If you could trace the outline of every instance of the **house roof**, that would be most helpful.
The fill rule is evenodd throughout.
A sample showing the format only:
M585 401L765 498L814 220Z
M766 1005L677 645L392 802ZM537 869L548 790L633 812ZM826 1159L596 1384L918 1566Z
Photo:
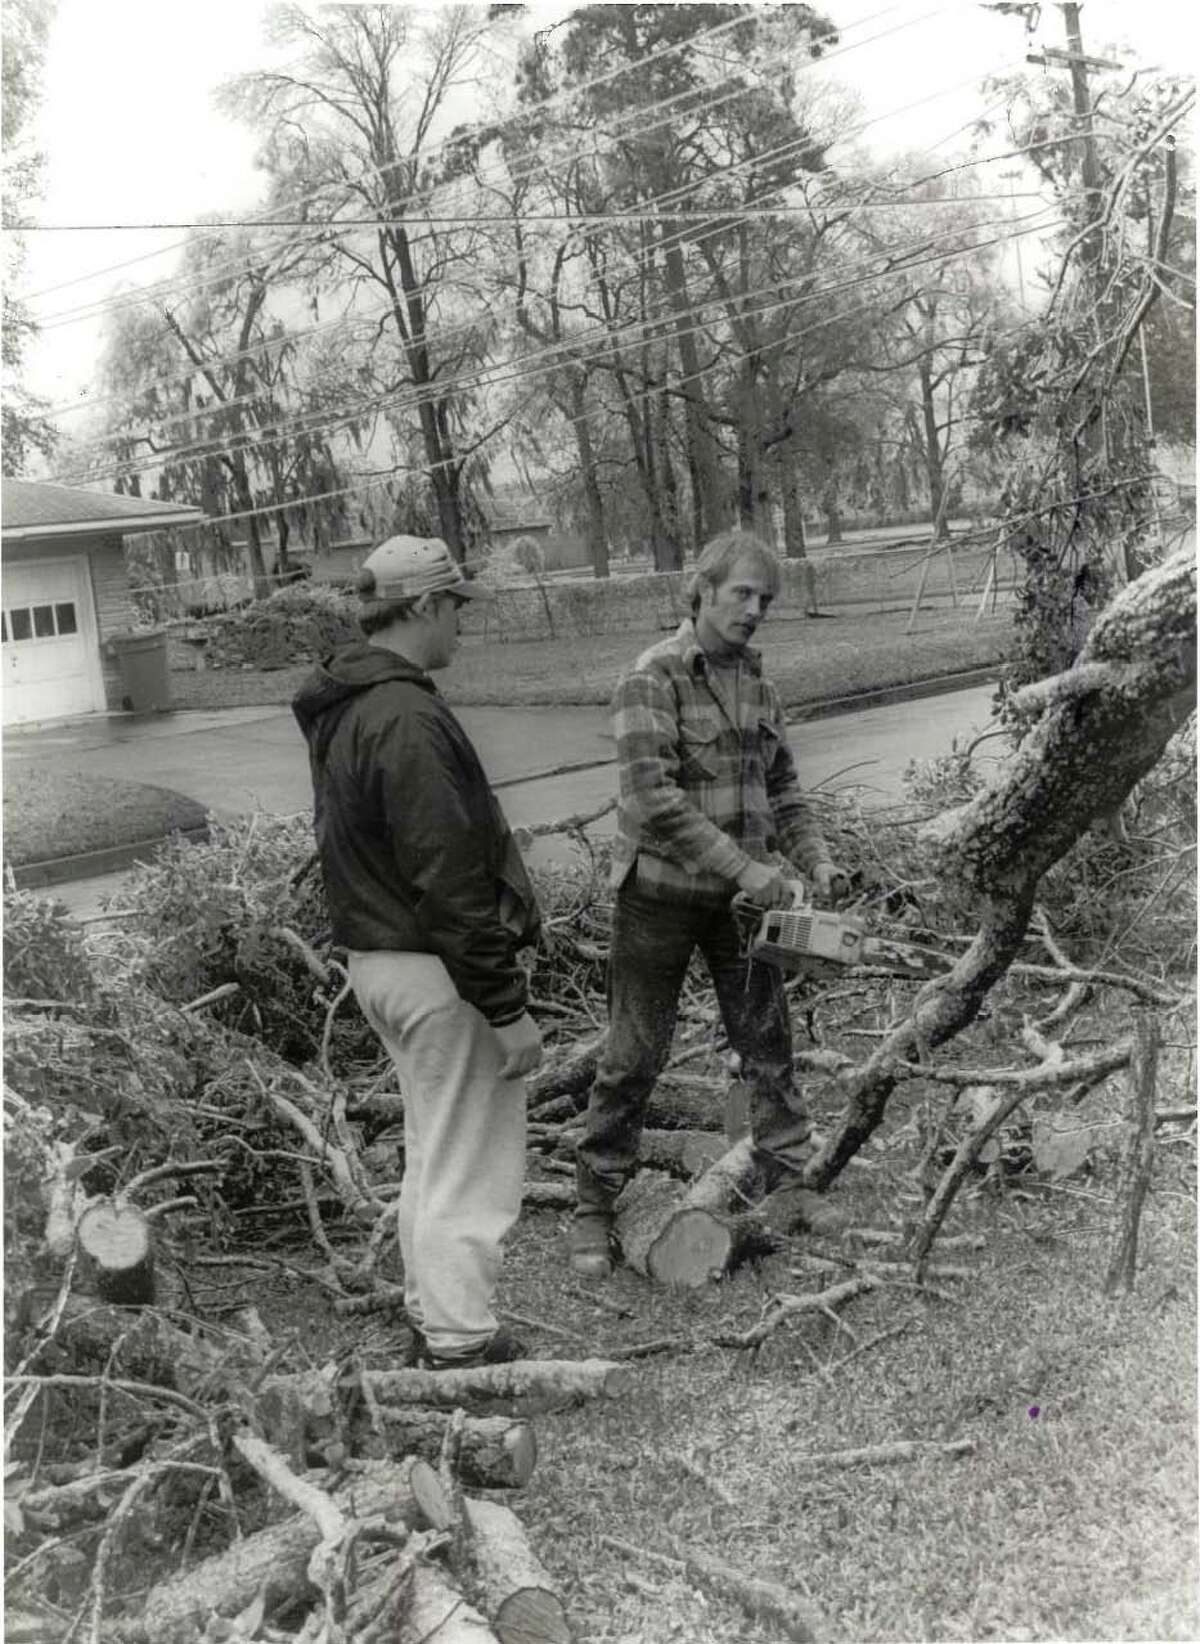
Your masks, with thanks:
M103 493L39 482L5 478L0 493L0 525L6 538L20 540L60 535L125 534L200 522L204 517L203 510L193 506Z

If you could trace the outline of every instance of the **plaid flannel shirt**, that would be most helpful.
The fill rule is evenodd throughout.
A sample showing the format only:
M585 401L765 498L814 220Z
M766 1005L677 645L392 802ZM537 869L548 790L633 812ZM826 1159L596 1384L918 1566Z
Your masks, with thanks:
M752 862L767 862L780 851L806 873L831 858L814 816L799 787L778 692L762 675L760 653L745 651L735 694L733 673L713 668L688 618L674 635L647 649L621 678L614 697L613 719L618 749L620 794L611 883L618 888L636 867L638 888L666 899L724 905L736 888L737 876Z

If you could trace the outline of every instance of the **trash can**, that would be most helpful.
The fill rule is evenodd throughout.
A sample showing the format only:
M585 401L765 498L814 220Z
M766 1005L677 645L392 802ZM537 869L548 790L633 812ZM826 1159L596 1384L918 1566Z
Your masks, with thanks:
M118 663L122 688L122 706L127 712L146 713L168 710L171 706L166 632L162 630L133 630L112 635L109 642L110 648Z

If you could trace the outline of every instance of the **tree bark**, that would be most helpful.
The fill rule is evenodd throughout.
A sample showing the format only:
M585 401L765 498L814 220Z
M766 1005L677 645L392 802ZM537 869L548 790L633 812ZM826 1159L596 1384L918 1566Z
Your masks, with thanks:
M570 1398L618 1398L630 1389L634 1380L627 1367L607 1361L593 1359L578 1361L526 1360L472 1369L427 1371L407 1370L368 1373L374 1397L384 1402L411 1403L446 1409L481 1399L539 1397Z
M626 1186L616 1204L616 1228L625 1259L634 1270L662 1285L698 1289L725 1273L734 1252L734 1234L722 1216L707 1209L689 1207L684 1191L672 1178L654 1170L640 1170Z
M532 1552L520 1520L506 1506L488 1501L468 1500L464 1503L470 1534L470 1543L483 1609L501 1644L569 1644L570 1636L565 1610L543 1566Z
M125 1306L146 1306L153 1304L155 1292L152 1227L143 1214L132 1206L120 1206L107 1200L91 1204L80 1216L77 1229L78 1244L90 1267L97 1295L105 1302Z
M593 575L599 580L610 577L609 554L602 496L598 481L586 406L585 378L582 369L572 369L569 374L572 425L575 433L587 516L587 539Z
M518 1489L526 1487L536 1466L537 1448L534 1428L528 1421L501 1416L467 1417L462 1428L458 1470L464 1485L485 1489ZM426 1410L379 1401L374 1408L381 1431L370 1434L371 1418L364 1410L355 1428L363 1434L355 1446L356 1453L370 1454L371 1444L385 1443L392 1459L415 1454L431 1462L439 1459L449 1416L444 1412Z
M213 1611L229 1617L244 1609L261 1589L268 1603L309 1591L307 1561L322 1538L317 1524L305 1514L296 1514L235 1543L228 1551L208 1557L185 1573L174 1573L150 1589L137 1615L121 1622L121 1632L140 1644L191 1644ZM423 1517L410 1484L410 1469L390 1463L365 1463L331 1498L346 1516L360 1518L386 1513L411 1530Z
M1157 1060L1160 1036L1157 1020L1149 1011L1141 1010L1136 1014L1132 1057L1128 1074L1127 1137L1118 1193L1118 1216L1105 1283L1106 1295L1134 1290L1140 1221L1152 1174L1155 1148L1155 1099Z

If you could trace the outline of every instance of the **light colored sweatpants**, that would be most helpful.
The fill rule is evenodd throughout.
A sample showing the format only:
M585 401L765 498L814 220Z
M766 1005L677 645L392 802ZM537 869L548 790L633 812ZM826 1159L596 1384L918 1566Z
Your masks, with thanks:
M404 1266L405 1304L410 1320L424 1332L434 1354L450 1357L468 1353L483 1344L498 1328L491 1304L501 1264L501 1242L519 1215L525 1165L526 1090L523 1079L501 1079L502 1048L486 1018L458 994L442 961L433 955L380 951L350 951L348 975L362 1010L396 1065L404 1107L405 1163L399 1205L399 1240Z

